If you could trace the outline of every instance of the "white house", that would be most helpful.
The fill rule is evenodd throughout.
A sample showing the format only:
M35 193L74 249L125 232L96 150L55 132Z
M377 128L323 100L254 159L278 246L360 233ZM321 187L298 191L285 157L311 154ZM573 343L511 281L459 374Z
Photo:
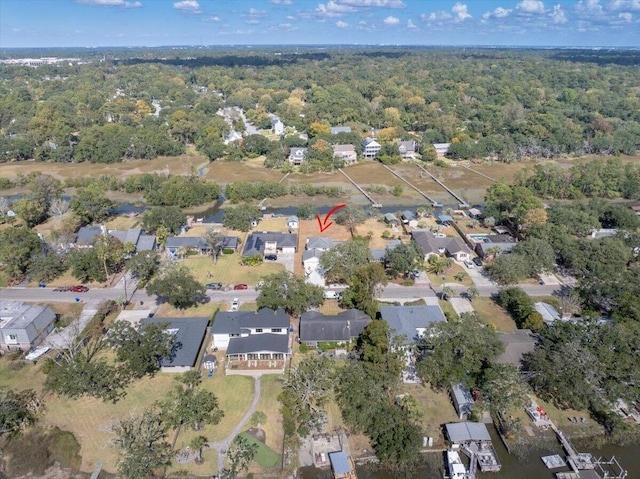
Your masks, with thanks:
M308 149L303 147L292 147L288 159L288 160L292 166L300 166L305 159Z
M37 305L33 305L18 301L12 301L4 300L0 302L0 350L21 349L26 351L39 345L49 333L53 330L56 316L49 306Z
M325 287L326 285L324 277L324 272L320 265L320 258L325 251L314 248L303 252L302 258L305 274L305 281L318 286Z
M434 143L433 146L435 148L438 158L440 158L445 157L449 150L451 143Z
M376 141L373 138L367 137L362 142L363 157L368 158L375 158L377 154L381 149L381 145Z
M401 157L404 159L414 159L417 157L416 146L416 142L412 140L407 141L398 141L396 144Z
M295 216L290 216L287 220L287 225L288 229L298 229L299 227L299 219L298 217L294 215Z
M344 164L348 166L357 163L357 154L354 146L350 144L344 145L333 145L333 158L344 162Z
M274 115L271 118L272 128L272 132L276 135L280 136L284 135L285 131L285 127L284 123L280 120L280 118Z

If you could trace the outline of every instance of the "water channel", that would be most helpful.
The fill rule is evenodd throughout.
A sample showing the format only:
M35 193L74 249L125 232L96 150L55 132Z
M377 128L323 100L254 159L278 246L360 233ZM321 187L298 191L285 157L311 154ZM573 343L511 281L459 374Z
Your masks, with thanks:
M501 471L497 473L481 473L476 476L480 479L555 479L555 472L568 471L569 468L548 470L541 460L542 456L553 454L565 455L559 442L552 440L547 444L527 450L525 454L514 455L509 453L493 427L489 428L493 440L493 444L502 465ZM627 479L640 479L640 445L619 446L610 444L595 448L591 446L588 440L582 441L575 440L574 444L579 452L589 452L595 457L601 457L608 460L614 455L628 474ZM406 478L427 479L442 479L445 468L443 453L428 453L423 466ZM357 466L358 479L399 479L398 475L386 470L370 466ZM328 479L332 477L326 470L322 470L312 467L300 468L299 475L302 479Z

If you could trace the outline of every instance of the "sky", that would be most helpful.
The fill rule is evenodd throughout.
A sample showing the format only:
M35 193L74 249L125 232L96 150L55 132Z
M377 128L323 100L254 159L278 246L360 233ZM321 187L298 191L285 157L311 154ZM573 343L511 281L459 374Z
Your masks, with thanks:
M0 0L0 48L29 47L88 47L111 46L340 44L398 45L605 46L640 47L640 0L325 0Z

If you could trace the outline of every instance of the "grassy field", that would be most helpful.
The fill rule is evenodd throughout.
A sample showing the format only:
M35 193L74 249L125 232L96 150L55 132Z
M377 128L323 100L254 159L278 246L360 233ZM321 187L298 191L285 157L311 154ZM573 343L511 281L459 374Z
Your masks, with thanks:
M218 302L209 302L207 303L198 305L190 308L182 309L178 309L166 303L161 304L155 315L158 317L211 317L219 310L227 311L229 304Z
M470 277L463 267L457 264L453 264L453 265L450 269L446 271L443 282L442 275L428 274L429 278L432 283L436 286L440 286L444 283L454 283L459 284L465 286L471 286L474 284ZM456 280L456 275L460 274L464 273L462 281Z
M249 266L244 266L240 264L241 256L238 252L230 255L220 255L216 264L214 264L210 256L202 256L198 255L190 256L182 260L187 267L191 270L197 280L204 284L210 282L220 282L226 285L232 286L239 283L251 284L255 284L264 276L284 269L284 264L273 262L265 262L258 266L253 267Z
M244 438L251 444L255 444L258 446L256 455L254 459L259 465L265 468L272 468L276 466L280 463L280 456L268 446L262 442L256 439L247 432L244 432L238 435Z
M517 328L515 323L508 313L504 309L499 306L490 298L481 297L476 299L471 303L478 314L486 323L495 325L496 329L503 332L514 332Z

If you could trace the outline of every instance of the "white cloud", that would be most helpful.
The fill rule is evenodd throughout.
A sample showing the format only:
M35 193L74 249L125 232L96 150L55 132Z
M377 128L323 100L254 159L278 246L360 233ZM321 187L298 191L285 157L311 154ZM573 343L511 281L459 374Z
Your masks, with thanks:
M558 4L553 7L553 12L549 14L552 19L553 23L558 24L563 24L568 22L568 19L566 17L564 10L563 10L561 5Z
M357 11L357 9L351 6L340 4L333 0L331 0L326 4L317 4L316 12L323 16L330 17L339 17L347 13L352 13Z
M578 12L594 14L601 14L603 11L603 7L599 3L600 0L579 0L575 8Z
M142 7L142 3L138 1L129 2L124 0L77 0L77 3L89 5L108 6L115 6L127 8L137 8Z
M408 20L407 21L406 28L412 30L417 30L419 29L417 25L415 25L413 21L410 19Z
M618 17L628 23L632 22L633 16L631 13L627 12L623 12L618 15Z
M291 0L269 0L271 4L272 3L278 5L282 4L283 5L293 5L293 1Z
M449 13L441 10L442 11L432 12L429 15L425 14L421 14L421 21L428 23L437 22L441 22L449 20L454 17Z
M216 16L211 16L213 17L209 17L208 21L214 22L218 22L220 21L220 17Z
M395 25L399 24L400 21L399 18L392 16L386 16L388 17L384 18L383 23L387 25Z
M544 3L540 0L522 0L517 4L516 8L521 11L527 13L540 14L544 13Z
M482 18L486 20L486 19L493 18L505 18L509 16L512 11L512 9L506 9L502 7L497 7L496 9L491 12L487 12L482 15Z
M467 5L462 3L458 2L451 9L456 18L456 21L460 22L473 17L469 14Z
M259 10L254 8L250 8L248 12L249 15L254 16L262 16L266 14L267 13L263 10Z
M640 11L640 0L611 0L607 5L610 9L615 10L635 10Z
M340 20L336 22L336 26L339 28L345 28L349 27L349 25L348 23L341 20Z
M192 13L196 14L201 12L199 3L195 0L182 0L173 4L173 8L187 13Z
M403 8L406 6L402 0L339 0L342 4L351 6L356 7L373 7L396 8Z

